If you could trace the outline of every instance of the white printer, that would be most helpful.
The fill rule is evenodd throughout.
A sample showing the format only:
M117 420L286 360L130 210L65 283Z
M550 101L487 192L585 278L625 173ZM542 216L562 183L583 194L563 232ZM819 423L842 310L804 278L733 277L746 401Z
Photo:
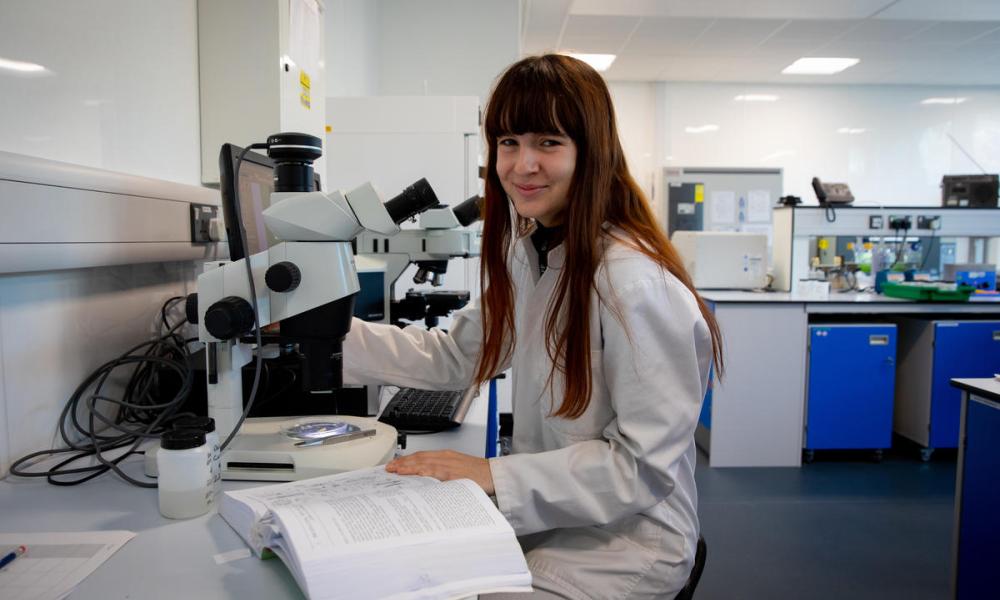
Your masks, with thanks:
M766 234L713 231L687 231L679 230L674 232L671 241L682 257L683 263L693 280L695 287L699 289L753 289L765 287L767 283L768 249Z

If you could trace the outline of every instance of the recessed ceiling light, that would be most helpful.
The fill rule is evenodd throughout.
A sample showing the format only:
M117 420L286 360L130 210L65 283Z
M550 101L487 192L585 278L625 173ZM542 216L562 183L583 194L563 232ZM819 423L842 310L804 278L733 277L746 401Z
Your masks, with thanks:
M699 134L709 132L714 132L719 130L719 126L715 124L706 124L699 126L689 126L685 127L685 132L695 134Z
M22 73L29 73L40 74L46 72L47 70L44 66L34 63L10 60L8 59L0 58L0 69L4 69Z
M809 75L822 74L826 75L840 72L859 63L861 59L853 58L831 58L805 57L797 60L793 63L782 70L783 74Z
M964 97L930 97L932 98L927 98L921 101L921 104L927 105L936 104L942 104L946 105L961 104L968 99Z
M762 163L777 159L795 155L795 152L791 150L780 150L773 153L764 156L759 159Z
M751 102L773 102L778 100L780 96L769 94L742 94L734 97L734 101Z
M865 128L856 128L842 127L837 130L837 133L844 134L849 134L854 135L863 133L867 131Z
M581 53L563 52L562 54L575 58L584 62L593 67L596 71L601 72L606 71L616 59L616 55L612 54L591 54Z

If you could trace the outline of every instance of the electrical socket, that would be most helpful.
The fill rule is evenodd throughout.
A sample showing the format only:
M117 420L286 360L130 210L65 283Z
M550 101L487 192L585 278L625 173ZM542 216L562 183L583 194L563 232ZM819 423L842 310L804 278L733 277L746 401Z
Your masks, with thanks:
M931 216L919 215L917 218L917 229L922 230L939 230L941 227L941 217L936 215Z
M912 228L912 218L908 215L890 215L888 221L889 229L898 230L907 230Z
M882 215L869 215L869 229L874 230L881 230L884 226L883 224L884 220Z
M212 220L218 217L218 206L193 204L191 206L191 239L192 243L213 243L211 224Z

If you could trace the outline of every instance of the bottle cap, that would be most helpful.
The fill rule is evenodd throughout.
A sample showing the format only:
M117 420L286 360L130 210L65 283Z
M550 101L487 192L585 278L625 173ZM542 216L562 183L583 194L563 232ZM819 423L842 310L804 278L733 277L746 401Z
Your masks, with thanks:
M203 431L207 433L214 432L216 428L214 419L210 417L197 416L193 417L184 417L173 421L172 425L173 429L194 429Z
M205 431L194 429L175 429L162 433L160 440L162 449L171 450L179 450L196 448L205 444Z

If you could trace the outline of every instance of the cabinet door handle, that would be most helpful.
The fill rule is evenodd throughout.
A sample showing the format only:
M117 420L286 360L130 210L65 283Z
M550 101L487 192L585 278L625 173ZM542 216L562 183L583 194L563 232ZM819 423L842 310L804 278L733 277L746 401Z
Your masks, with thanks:
M869 344L872 346L887 346L889 343L889 336L884 334L878 335L869 335Z
M1000 341L1000 330L994 330L992 333L992 337L993 341Z

